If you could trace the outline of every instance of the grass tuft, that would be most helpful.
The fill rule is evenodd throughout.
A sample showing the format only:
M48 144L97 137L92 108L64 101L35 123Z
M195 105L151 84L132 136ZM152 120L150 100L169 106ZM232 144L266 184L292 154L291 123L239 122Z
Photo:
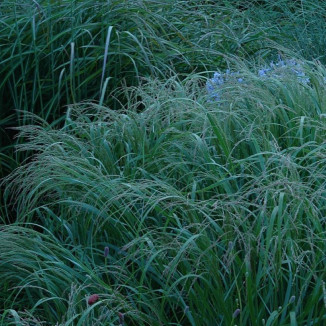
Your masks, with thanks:
M28 259L33 266L31 277L24 276L28 267L22 267L16 250L3 248L6 258L0 267L5 271L12 266L1 281L9 287L19 278L19 288L7 301L6 310L18 305L22 295L21 306L25 305L36 275L47 275L41 281L42 294L29 295L43 301L39 306L29 308L41 318L53 323L70 311L64 299L70 281L84 294L89 287L103 298L114 296L120 305L125 304L126 324L135 325L187 324L194 325L260 325L263 319L268 325L309 324L321 325L326 317L322 285L325 278L325 242L324 193L325 173L324 114L322 102L326 95L323 81L324 67L307 63L310 67L309 77L317 82L306 85L295 79L272 79L263 83L249 68L242 70L247 84L225 83L225 98L219 102L211 102L205 93L203 76L195 75L182 81L175 77L165 81L149 80L142 86L126 90L129 100L125 111L118 112L99 105L87 103L71 106L65 126L60 129L33 125L21 128L21 137L27 140L18 149L34 152L32 160L19 168L7 179L8 185L5 196L15 199L20 223L36 223L43 226L51 239L58 266L45 261L43 266L34 253ZM74 301L75 322L80 324L104 318L101 314L109 305L105 298L85 310L85 301ZM41 257L51 247L47 244L34 249ZM46 235L38 230L30 240L38 243ZM104 247L109 247L109 257L103 257ZM102 324L108 325L116 319L107 318ZM57 307L51 311L52 297ZM2 233L5 238L9 231L5 228ZM52 271L44 274L43 269Z

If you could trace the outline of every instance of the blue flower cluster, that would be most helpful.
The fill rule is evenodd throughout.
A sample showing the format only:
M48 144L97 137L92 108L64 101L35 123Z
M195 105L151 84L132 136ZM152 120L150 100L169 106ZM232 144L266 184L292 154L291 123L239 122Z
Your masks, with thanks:
M259 69L257 74L259 78L265 79L272 78L278 78L282 79L287 75L292 75L296 77L298 81L305 85L310 84L310 79L305 74L302 64L293 59L282 60L279 56L279 60L275 63L271 62L269 66L266 66ZM217 101L221 100L221 87L223 84L232 82L239 83L243 83L246 81L241 77L240 72L231 72L229 69L224 73L215 72L213 78L206 83L206 87L207 91L210 96L210 101Z
M302 83L306 85L310 82L310 80L305 74L302 64L298 62L294 59L283 60L279 58L279 61L275 63L271 62L270 66L259 69L258 73L259 77L276 77L280 78L284 77L285 74L292 74L297 77L298 80Z
M221 94L217 90L220 86L231 80L235 80L239 83L243 83L244 79L240 77L240 73L238 72L231 72L228 68L225 73L221 74L222 73L216 72L214 73L214 77L211 79L206 83L206 88L209 95L210 95L211 101L219 101L221 98Z

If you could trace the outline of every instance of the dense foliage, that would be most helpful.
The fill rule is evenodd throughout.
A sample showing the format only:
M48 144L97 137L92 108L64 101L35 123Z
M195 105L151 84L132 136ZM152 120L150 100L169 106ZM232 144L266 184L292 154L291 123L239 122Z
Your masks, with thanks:
M3 180L1 184L0 237L0 325L208 325L323 325L326 321L326 199L325 194L326 166L326 118L325 20L326 4L314 1L177 1L131 0L127 1L65 0L21 1L5 0L0 3L0 107L0 170Z

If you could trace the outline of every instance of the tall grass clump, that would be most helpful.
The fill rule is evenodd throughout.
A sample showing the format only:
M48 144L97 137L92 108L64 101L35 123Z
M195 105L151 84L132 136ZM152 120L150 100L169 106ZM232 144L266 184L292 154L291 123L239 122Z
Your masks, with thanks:
M62 128L55 128L40 119L37 124L21 127L19 136L26 141L18 149L32 152L32 158L8 177L5 198L17 208L17 224L1 228L1 288L6 289L3 321L14 323L15 319L38 320L49 324L76 325L229 325L321 325L326 321L325 292L325 164L326 98L324 65L310 62L302 62L310 83L305 83L286 74L261 80L253 69L243 64L239 73L245 83L229 81L221 86L222 98L213 102L206 93L204 77L194 74L183 80L173 77L165 81L150 79L140 86L123 89L127 104L124 110L116 111L99 104L85 103L70 105ZM93 305L86 306L90 294L98 294L98 301Z
M141 76L165 76L172 70L181 73L188 73L198 68L212 68L221 64L223 53L227 53L225 45L232 42L230 37L224 37L221 28L230 20L223 6L215 6L220 12L210 16L213 7L210 3L198 5L191 1L106 1L100 0L66 1L25 1L5 0L0 4L1 20L1 52L0 59L2 80L0 86L0 93L3 94L1 105L3 115L7 111L12 114L17 110L17 118L21 123L26 121L25 111L34 113L51 122L61 118L63 105L87 99L105 100L105 94L123 82L132 85L137 84Z
M137 85L142 77L148 76L164 78L174 71L186 75L195 70L212 69L222 64L222 57L231 42L229 36L224 37L223 28L228 20L227 12L219 5L214 7L219 13L211 15L213 5L206 3L199 4L191 1L156 1L84 0L80 1L62 0L58 1L4 0L0 2L0 144L0 178L5 176L25 159L26 155L16 155L13 149L16 133L10 128L32 123L34 114L53 125L62 125L66 105L86 100L90 100L108 104L114 109L119 109L125 102L124 97L116 98L109 95L113 90L122 85ZM4 208L0 198L0 212Z
M222 54L229 50L230 35L224 37L223 29L229 19L223 6L214 6L218 12L212 16L213 6L207 3L200 4L189 1L117 1L92 0L72 1L68 0L56 1L43 0L39 1L3 0L0 4L0 98L0 173L0 177L6 175L25 157L15 157L12 149L14 133L7 127L17 127L31 122L30 113L36 114L50 123L60 125L66 105L84 100L94 100L111 105L115 109L120 108L120 101L125 102L124 98L114 98L109 95L112 90L124 84L129 86L138 84L141 77L148 76L164 78L173 70L183 75L198 70L212 69L222 64Z
M323 27L325 6L322 2L280 0L272 3L267 1L246 2L222 1L153 1L88 0L76 1L64 0L58 1L42 0L38 1L4 0L0 2L0 73L2 77L0 84L0 128L14 127L30 123L30 113L34 113L50 123L60 125L66 105L86 100L94 100L107 104L117 110L127 99L110 97L111 91L124 84L129 86L138 85L141 77L166 78L173 72L185 76L194 71L212 70L225 67L224 56L235 55L245 58L256 57L258 52L261 56L269 56L273 51L270 44L274 42L289 46L294 50L301 51L303 56L323 59L324 39ZM1 172L3 176L24 158L13 156L12 148L14 132L5 131L8 136L0 138Z

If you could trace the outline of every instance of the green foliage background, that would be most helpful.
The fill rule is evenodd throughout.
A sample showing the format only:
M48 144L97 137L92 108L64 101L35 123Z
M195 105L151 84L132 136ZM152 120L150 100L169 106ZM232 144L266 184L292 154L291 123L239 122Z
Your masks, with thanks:
M172 1L136 0L22 1L2 0L0 7L0 170L1 177L0 278L1 325L321 325L326 321L325 219L325 85L326 3L319 1ZM300 59L311 82L307 86L290 77L262 80L257 77L256 70L279 56ZM204 85L215 70L238 70L245 80L244 84L226 83L223 87L224 98L218 102L209 102ZM87 298L96 292L100 299L93 305L87 305ZM104 247L109 247L109 256L104 256Z

